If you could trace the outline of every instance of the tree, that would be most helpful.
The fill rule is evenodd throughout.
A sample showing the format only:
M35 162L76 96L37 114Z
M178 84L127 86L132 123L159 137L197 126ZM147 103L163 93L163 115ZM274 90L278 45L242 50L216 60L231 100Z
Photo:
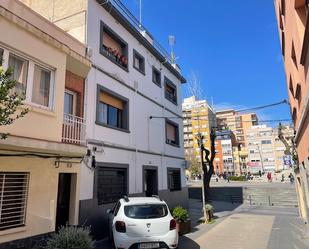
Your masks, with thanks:
M13 71L11 67L5 70L2 66L0 66L0 126L4 126L11 125L15 120L25 116L28 112L27 108L21 109L23 110L18 110L18 107L20 107L24 104L21 102L25 99L24 95L19 94L14 90L17 83L16 81L12 79L12 75ZM0 138L3 139L7 138L8 133L0 133ZM0 63L1 64L1 60Z
M199 142L201 153L202 167L204 175L203 181L205 190L206 198L207 200L208 189L209 191L211 177L214 173L214 160L216 152L215 151L215 140L216 136L215 132L215 128L211 128L210 139L210 151L204 147L204 146L203 142L202 144L203 138L200 134Z
M188 171L189 171L191 175L200 175L202 172L201 164L200 163L196 157L195 151L190 151L190 152L186 154L186 160L188 161L189 165Z

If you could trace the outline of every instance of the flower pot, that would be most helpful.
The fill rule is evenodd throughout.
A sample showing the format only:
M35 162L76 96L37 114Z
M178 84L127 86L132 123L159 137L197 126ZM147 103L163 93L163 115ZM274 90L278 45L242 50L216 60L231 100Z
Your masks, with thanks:
M189 218L187 221L183 222L177 222L177 225L176 225L178 233L180 234L178 235L181 235L191 232L191 221Z
M206 218L207 222L210 222L213 218L213 211L211 210L206 210Z

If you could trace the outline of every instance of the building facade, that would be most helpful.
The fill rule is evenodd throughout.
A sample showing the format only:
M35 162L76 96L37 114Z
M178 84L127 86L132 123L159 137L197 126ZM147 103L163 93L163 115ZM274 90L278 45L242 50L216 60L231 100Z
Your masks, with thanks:
M183 99L182 107L184 134L184 142L185 154L188 161L193 157L199 162L201 161L200 154L200 149L197 137L199 133L203 136L203 143L205 147L210 150L210 136L211 128L216 126L216 119L213 110L209 105L206 100L196 100L195 96Z
M229 130L223 130L221 131L217 131L216 134L216 144L215 142L216 150L215 165L215 173L218 169L221 174L220 170L223 170L223 173L234 175L235 173L235 167L233 153L233 147L235 144L235 136L233 132ZM219 168L217 168L217 163L219 166Z
M296 132L295 137L295 143L298 155L298 164L295 169L297 190L299 198L299 203L301 215L308 223L309 215L309 186L308 182L309 154L309 88L308 78L309 54L308 44L309 40L308 1L302 0L293 0L289 1L283 0L275 0L275 7L280 38L283 58L286 74L286 82L291 110L291 114Z
M235 141L233 149L233 155L234 159L233 161L235 170L235 174L239 175L240 174L245 174L248 160L248 152L246 140L246 134L248 130L254 125L258 125L258 119L256 113L239 113L232 109L227 110L216 111L217 123L217 128L219 131L224 130L231 130L235 137Z
M1 126L0 132L9 134L7 139L0 139L0 183L1 187L0 196L0 244L6 248L13 248L29 244L24 238L39 237L54 231L58 227L65 224L76 225L79 221L79 194L81 162L86 153L85 139L82 107L69 114L64 111L68 106L65 100L66 88L77 95L76 105L82 105L84 93L84 82L91 65L85 53L85 46L62 30L18 1L12 0L3 0L0 5L0 27L2 34L10 34L0 36L0 52L3 70L12 67L13 77L17 82L14 92L24 93L26 97L23 108L28 108L30 112L26 116L15 121L11 126Z
M177 65L169 59L168 55L145 28L139 24L135 18L119 0L113 1L98 0L80 1L53 1L53 11L49 11L45 1L27 1L31 7L77 38L87 46L87 51L93 65L87 77L85 107L87 143L90 157L83 165L81 172L80 209L79 223L90 225L96 238L107 236L107 219L106 210L113 207L116 201L124 195L137 196L149 196L157 194L167 201L171 208L178 204L188 206L188 197L185 176L185 163L182 132L183 128L181 106L181 84L185 82Z
M275 140L273 128L269 127L265 125L259 125L253 126L247 131L247 145L249 153L248 158L248 172L253 173L258 173L259 171L264 172L275 172L276 170Z

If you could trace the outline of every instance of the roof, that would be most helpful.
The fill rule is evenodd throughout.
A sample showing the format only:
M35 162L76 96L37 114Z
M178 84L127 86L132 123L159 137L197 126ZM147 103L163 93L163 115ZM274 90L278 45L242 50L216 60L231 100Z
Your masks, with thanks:
M134 204L136 205L141 204L146 204L144 203L151 204L161 204L165 203L164 201L159 199L160 198L154 197L128 197L129 201L130 202L126 202L123 198L121 199L124 204L131 204L129 205Z

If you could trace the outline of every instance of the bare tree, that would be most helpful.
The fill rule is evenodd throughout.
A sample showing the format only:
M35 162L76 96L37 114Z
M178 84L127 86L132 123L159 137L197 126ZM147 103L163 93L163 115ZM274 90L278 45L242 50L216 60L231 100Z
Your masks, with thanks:
M191 72L189 76L188 85L187 83L188 90L191 96L195 96L196 100L200 100L204 97L201 85L201 83L199 75L197 72Z

